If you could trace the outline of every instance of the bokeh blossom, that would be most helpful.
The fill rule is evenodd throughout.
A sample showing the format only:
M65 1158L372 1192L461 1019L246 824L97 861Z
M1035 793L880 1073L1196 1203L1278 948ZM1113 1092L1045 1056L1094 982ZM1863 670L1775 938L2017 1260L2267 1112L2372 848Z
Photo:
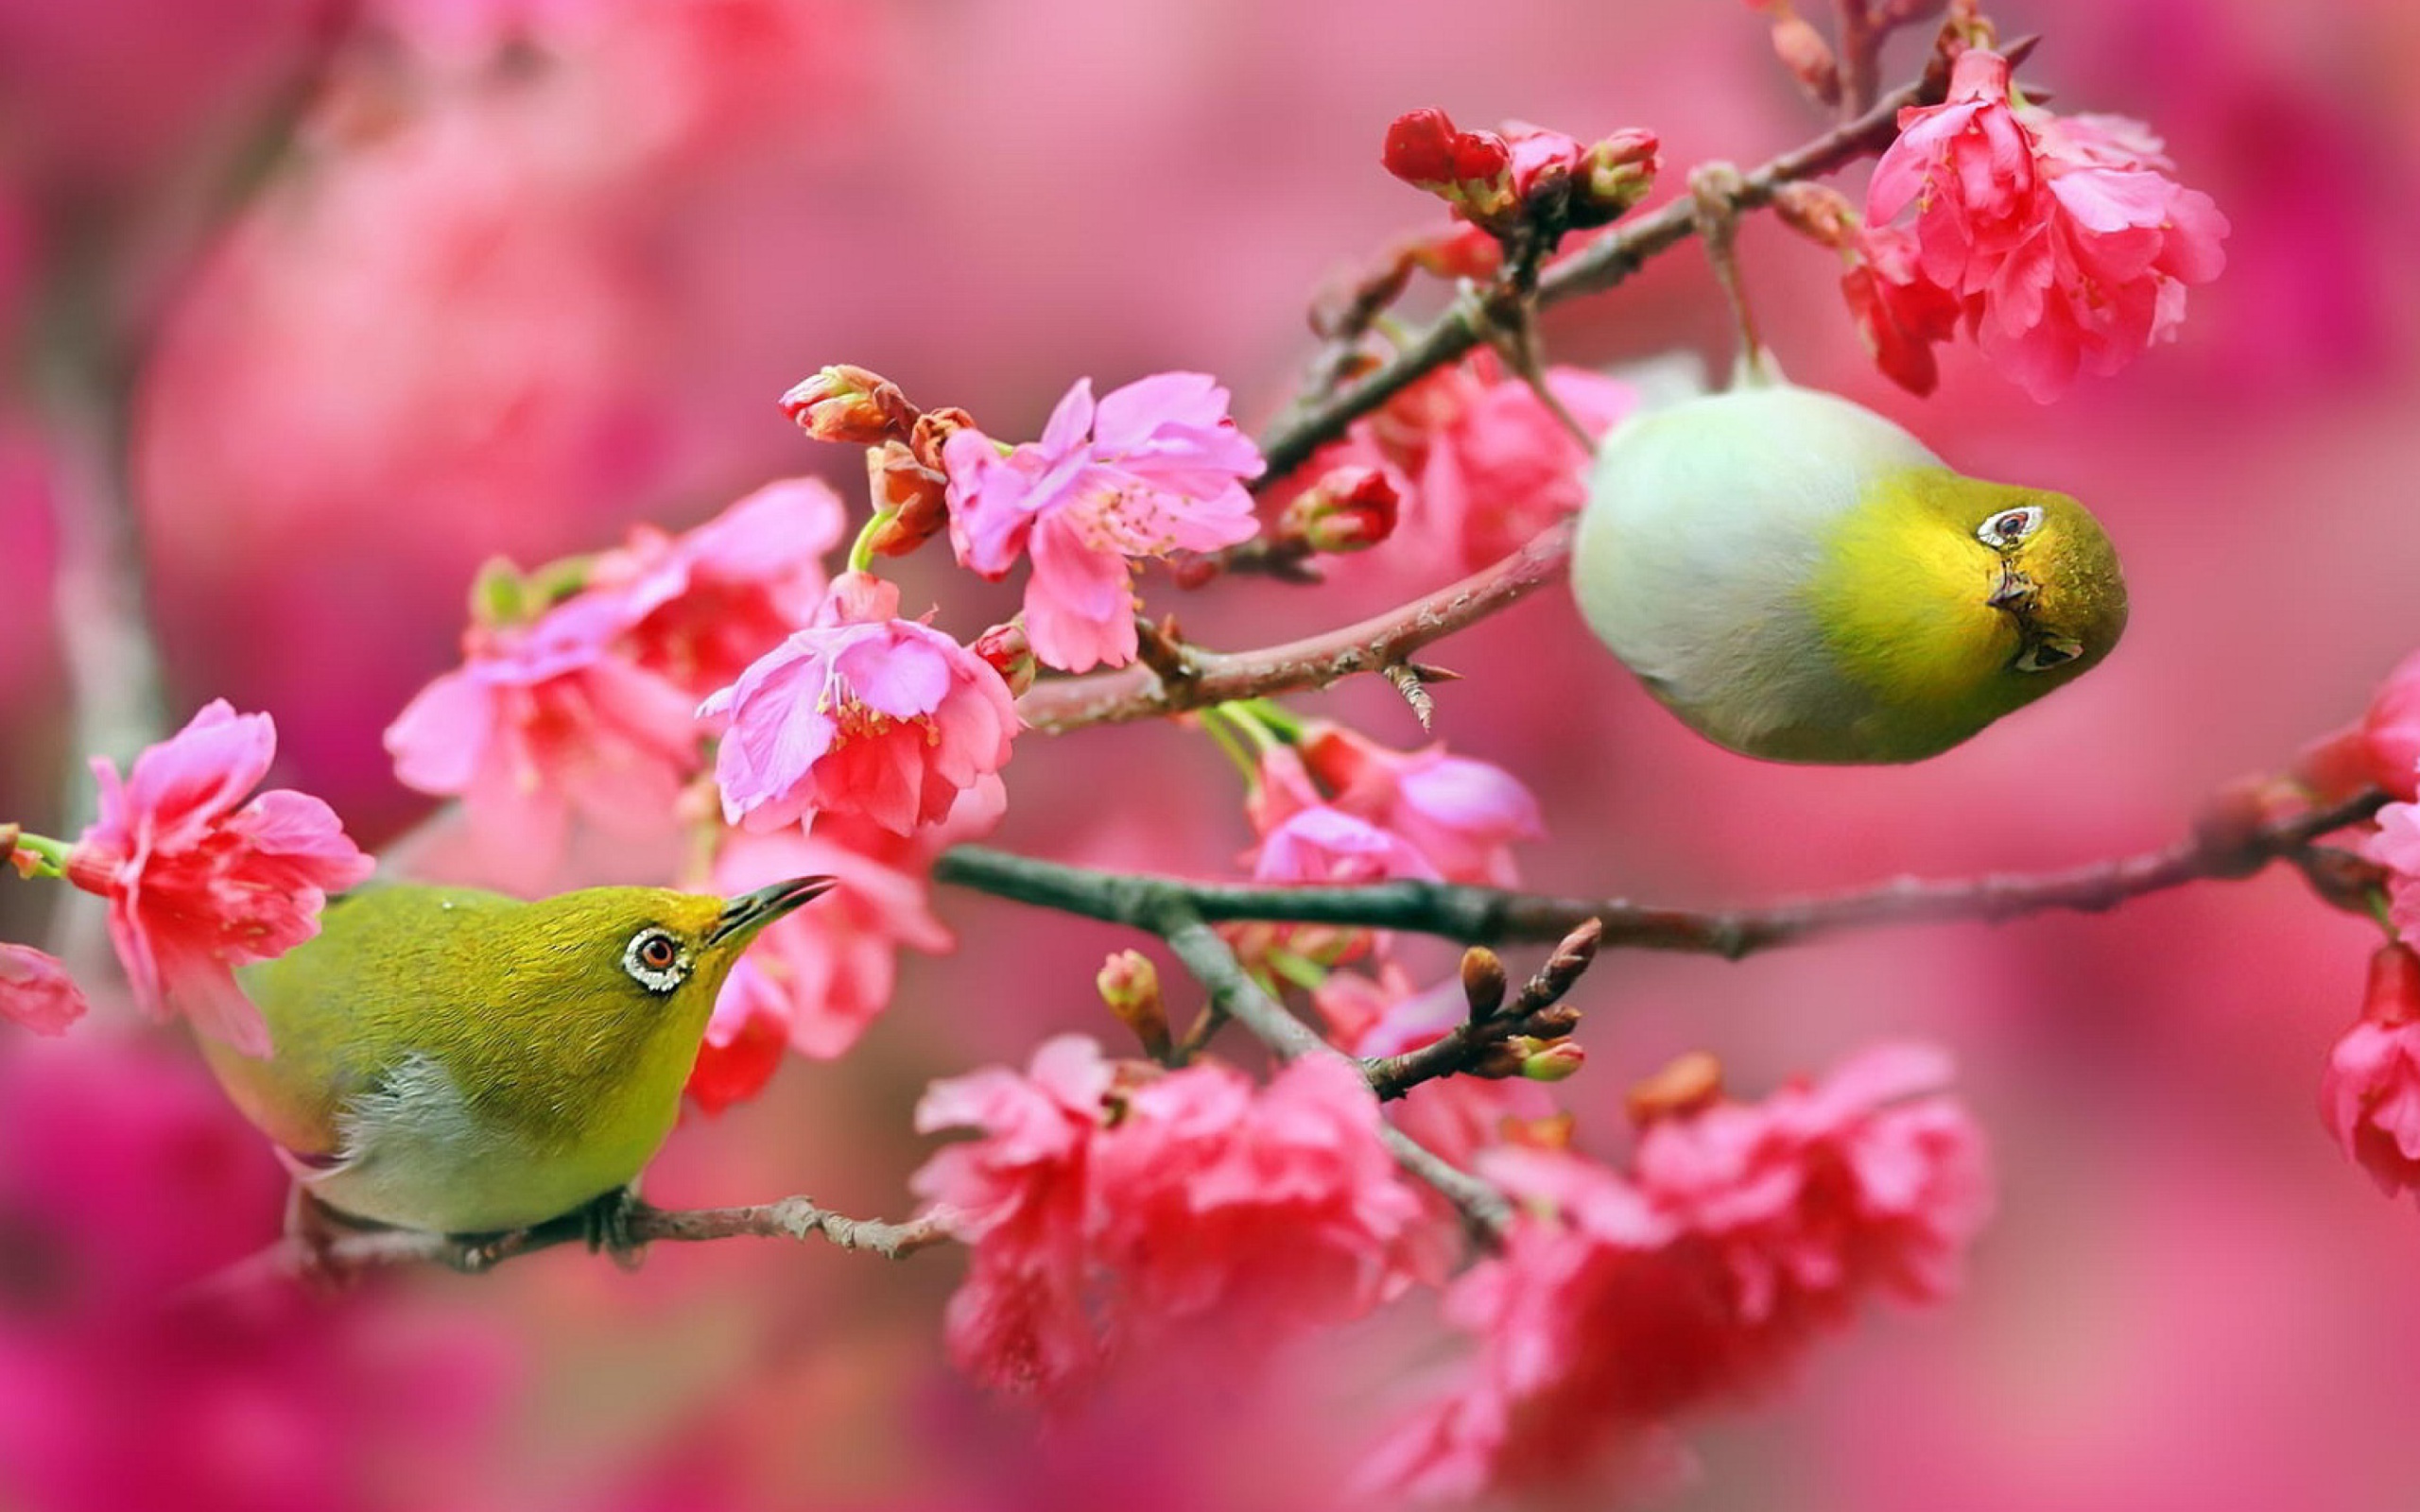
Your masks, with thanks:
M0 1016L42 1035L59 1035L89 1010L89 1002L58 958L32 947L0 942Z
M2400 662L2379 687L2360 729L2367 758L2370 779L2394 796L2408 802L2420 799L2420 651Z
M1757 1105L1724 1102L1656 1120L1644 1132L1627 1176L1564 1150L1504 1146L1483 1157L1480 1167L1523 1204L1502 1254L1473 1267L1446 1295L1446 1320L1478 1338L1478 1351L1453 1390L1401 1422L1373 1456L1373 1482L1429 1499L1565 1479L1609 1457L1651 1449L1672 1416L1769 1383L1822 1327L1841 1323L1857 1303L1876 1293L1930 1302L1948 1294L1962 1251L1989 1211L1979 1136L1962 1109L1940 1094L1948 1068L1936 1052L1882 1045L1851 1059L1817 1085L1789 1087Z
M2389 1194L2420 1188L2420 956L2410 944L2397 942L2382 947L2372 956L2360 1019L2334 1043L2322 1081L2321 1108L2323 1119L2346 1154Z
M1144 378L1094 400L1089 379L1079 380L1054 409L1038 442L1022 444L1003 455L995 442L978 431L961 430L945 441L952 543L962 565L994 579L1004 576L1021 555L1031 558L1024 615L1035 654L1045 663L1074 672L1132 662L1137 645L1133 624L1132 558L1164 557L1176 550L1212 551L1247 540L1258 529L1246 483L1263 469L1259 452L1228 417L1228 392L1205 374L1170 371Z
M953 1360L981 1383L1062 1398L1097 1377L1115 1354L1147 1358L1157 1345L1183 1343L1197 1364L1250 1364L1296 1332L1361 1316L1411 1281L1409 1234L1422 1211L1379 1139L1377 1102L1349 1065L1322 1057L1294 1062L1262 1088L1227 1067L1203 1063L1167 1074L1122 1073L1090 1040L1064 1036L1044 1044L1024 1075L997 1067L933 1084L918 1112L919 1128L975 1127L982 1137L939 1151L915 1177L915 1188L974 1248L968 1278L948 1307L947 1334Z
M1587 450L1525 381L1506 373L1493 354L1482 353L1413 385L1350 429L1345 439L1322 450L1301 475L1315 480L1346 467L1374 467L1393 482L1400 503L1389 541L1363 558L1419 572L1463 574L1501 558L1583 504ZM1601 434L1636 405L1637 393L1631 384L1577 368L1548 368L1546 386L1585 431Z
M2420 943L2420 803L2388 803L2377 816L2377 829L2364 844L2366 855L2385 868L2389 920L2405 943Z
M325 898L365 880L374 864L347 838L335 814L318 798L282 788L246 799L268 772L277 744L268 714L239 715L222 699L201 708L180 732L138 754L125 779L105 760L93 763L99 788L97 816L69 853L65 873L76 885L108 898L110 935L139 1004L157 1017L181 1011L205 1032L251 1056L270 1050L267 1024L233 979L233 967L276 956L315 935Z
M1864 266L1851 272L1847 286L1851 305L1887 373L1920 392L1931 386L1931 363L1917 347L1945 339L1962 322L1995 366L2038 400L2054 399L2082 371L2115 373L2155 341L2171 337L2184 314L2187 285L2209 282L2224 265L2219 244L2229 229L2207 195L2178 185L2159 142L2137 123L2108 115L2062 116L2014 102L2008 60L1985 48L1970 48L1959 56L1945 104L1903 111L1900 135L1877 163L1868 187ZM1912 226L1893 225L1912 207Z
M996 670L950 637L921 622L900 619L897 585L859 572L836 578L812 625L781 643L700 708L701 717L728 719L715 768L727 820L762 833L811 821L817 813L856 814L900 835L946 818L961 792L1007 764L1017 721L1014 702Z
M562 850L574 816L615 833L664 824L683 784L700 764L693 696L632 661L621 643L633 620L630 606L613 593L591 593L559 604L528 625L475 626L466 637L466 662L423 688L388 729L384 737L400 782L425 793L461 798L471 834L510 879L540 876Z
M1451 881L1511 886L1518 880L1511 843L1542 837L1545 832L1536 800L1517 778L1494 764L1448 754L1442 744L1412 751L1392 750L1338 724L1316 720L1305 728L1299 747L1304 766L1334 794L1334 806L1404 838L1424 854L1443 877Z

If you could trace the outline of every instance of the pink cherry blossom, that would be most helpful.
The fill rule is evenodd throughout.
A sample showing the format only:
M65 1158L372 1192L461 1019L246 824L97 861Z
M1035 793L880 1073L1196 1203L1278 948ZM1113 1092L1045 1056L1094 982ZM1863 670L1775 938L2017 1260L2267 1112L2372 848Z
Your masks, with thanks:
M2384 945L2372 957L2361 1017L2333 1046L2321 1084L2321 1115L2347 1156L2371 1175L2384 1194L2420 1189L2420 955L2407 943Z
M942 821L961 791L1006 765L1017 721L1013 700L996 670L954 640L925 624L898 618L898 587L862 573L847 573L836 580L811 626L792 635L700 706L700 717L729 717L716 765L727 820L761 833L811 821L817 813L858 814L897 834Z
M1301 476L1314 480L1341 466L1376 466L1394 481L1401 503L1392 539L1367 557L1420 571L1466 573L1503 558L1548 526L1576 511L1583 501L1587 451L1525 382L1504 373L1497 359L1484 353L1417 383L1350 431L1346 439L1323 450ZM1599 435L1634 406L1637 392L1626 383L1576 368L1548 369L1547 387L1585 430Z
M1421 1211L1380 1141L1377 1102L1349 1065L1322 1057L1295 1063L1259 1090L1239 1072L1208 1063L1160 1075L1139 1065L1122 1076L1088 1040L1066 1036L1044 1045L1024 1076L998 1067L933 1085L918 1111L919 1128L976 1126L982 1137L938 1152L913 1182L975 1251L967 1280L950 1304L947 1330L953 1359L978 1382L1062 1397L1097 1376L1115 1353L1145 1357L1182 1339L1189 1357L1247 1363L1299 1331L1360 1316L1410 1282L1409 1236Z
M0 1016L41 1035L58 1035L87 1013L90 1004L59 959L32 947L0 942Z
M2420 942L2420 803L2391 803L2379 810L2376 829L2363 847L2366 856L2385 868L2389 920L2405 943Z
M1331 790L1335 806L1410 841L1447 881L1512 885L1519 879L1509 849L1512 841L1544 836L1537 801L1515 777L1490 763L1449 755L1441 744L1408 752L1384 747L1346 727L1317 721L1305 728L1300 745L1302 759L1311 774Z
M932 1084L917 1107L916 1126L922 1132L959 1127L979 1128L982 1137L940 1150L914 1175L912 1186L973 1248L968 1274L945 1310L944 1334L952 1360L967 1376L987 1386L1058 1399L1080 1387L1099 1367L1099 1344L1086 1305L1090 1160L1114 1073L1094 1040L1064 1035L1040 1046L1024 1074L997 1066Z
M1872 276L1851 275L1847 288L1859 321L1892 376L1921 389L1930 383L1929 360L1916 358L1910 345L1945 339L1948 324L1938 300L1947 298L1988 358L2038 400L2053 399L2082 370L2113 373L2157 340L2170 338L2183 316L2187 285L2209 282L2221 269L2227 224L2205 195L2179 186L2156 139L2136 123L2107 115L2063 116L2013 103L2007 59L1972 47L1958 58L1945 104L1902 112L1900 135L1878 162L1869 186L1863 249ZM1912 208L1913 256L1894 220Z
M729 831L712 867L710 889L730 896L788 877L821 874L837 879L828 896L768 928L734 968L717 1000L689 1090L710 1112L754 1094L770 1075L783 1049L827 1060L846 1052L891 999L900 948L939 954L954 948L953 936L931 912L924 868L893 837L859 818L835 816L805 834L792 830L768 835Z
M2409 801L2420 799L2420 652L2416 652L2394 667L2377 693L2360 728L2372 780L2397 798Z
M1479 1168L1521 1204L1503 1253L1474 1267L1447 1292L1446 1320L1478 1339L1478 1351L1454 1389L1406 1419L1380 1445L1368 1469L1374 1486L1431 1498L1565 1480L1610 1457L1653 1453L1671 1417L1768 1382L1824 1326L1841 1322L1858 1301L1877 1291L1922 1302L1946 1294L1960 1253L1989 1208L1978 1133L1961 1109L1937 1094L1948 1068L1936 1052L1882 1045L1853 1058L1818 1085L1789 1087L1757 1106L1722 1103L1651 1125L1627 1177L1567 1151L1502 1146L1482 1156Z
M626 655L623 639L644 611L621 593L598 592L578 594L526 625L474 627L466 637L466 662L425 686L387 730L384 739L401 782L425 793L461 797L472 835L509 880L531 886L562 851L574 815L614 833L633 834L664 824L683 785L701 764L693 696Z
M1078 381L1055 408L1039 441L1017 446L1004 457L993 439L974 430L960 430L944 443L953 546L961 564L996 580L1023 555L1032 562L1024 606L1028 631L1040 661L1071 671L1127 663L1136 652L1132 558L1222 548L1249 538L1258 529L1246 482L1263 469L1259 452L1228 418L1228 393L1205 374L1170 371L1137 380L1094 401L1089 379Z
M1240 1072L1207 1062L1150 1081L1128 1096L1123 1118L1096 1143L1092 1256L1111 1276L1121 1341L1130 1349L1173 1334L1249 1359L1295 1332L1358 1318L1411 1282L1403 1242L1423 1211L1380 1140L1378 1103L1354 1068L1323 1055L1297 1060L1258 1090Z
M110 762L95 760L99 816L70 851L65 871L75 885L109 898L110 935L140 1005L157 1016L182 1011L203 1031L252 1056L270 1050L266 1024L233 979L233 967L279 955L316 934L326 896L363 881L374 865L344 833L337 817L321 799L291 790L273 789L244 799L267 774L275 754L275 727L268 714L237 715L223 699L204 706L180 732L138 754L123 781Z
M846 509L831 488L817 478L799 478L769 484L733 504L713 520L675 537L641 524L625 547L596 557L588 570L589 589L616 595L631 621L628 633L630 660L698 698L732 682L766 649L808 623L828 588L821 558L842 538Z

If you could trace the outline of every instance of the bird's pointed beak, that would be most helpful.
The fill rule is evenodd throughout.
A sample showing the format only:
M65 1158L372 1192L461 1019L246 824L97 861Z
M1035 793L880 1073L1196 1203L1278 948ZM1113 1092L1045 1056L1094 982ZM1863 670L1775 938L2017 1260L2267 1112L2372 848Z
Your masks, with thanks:
M705 941L709 948L735 938L743 941L772 922L830 889L838 880L830 876L819 875L792 879L727 899L721 915Z

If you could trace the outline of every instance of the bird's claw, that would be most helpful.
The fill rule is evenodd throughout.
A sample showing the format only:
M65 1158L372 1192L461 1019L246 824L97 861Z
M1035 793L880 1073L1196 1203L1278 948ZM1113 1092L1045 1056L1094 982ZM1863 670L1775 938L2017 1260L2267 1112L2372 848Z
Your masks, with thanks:
M646 1208L634 1186L625 1186L597 1198L580 1212L584 1236L589 1251L605 1253L623 1270L635 1272L644 1261L648 1242L635 1236L633 1221Z

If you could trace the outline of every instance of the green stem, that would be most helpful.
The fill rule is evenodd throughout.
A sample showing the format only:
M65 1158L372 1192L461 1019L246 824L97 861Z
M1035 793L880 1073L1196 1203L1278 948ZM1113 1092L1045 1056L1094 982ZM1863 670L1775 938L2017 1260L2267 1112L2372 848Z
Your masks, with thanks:
M47 877L60 877L65 874L67 857L72 848L69 843L21 831L14 835L14 849L31 853L43 863L33 875Z
M847 559L847 571L869 574L873 569L873 541L880 527L894 518L896 511L878 510L872 515L853 542Z

